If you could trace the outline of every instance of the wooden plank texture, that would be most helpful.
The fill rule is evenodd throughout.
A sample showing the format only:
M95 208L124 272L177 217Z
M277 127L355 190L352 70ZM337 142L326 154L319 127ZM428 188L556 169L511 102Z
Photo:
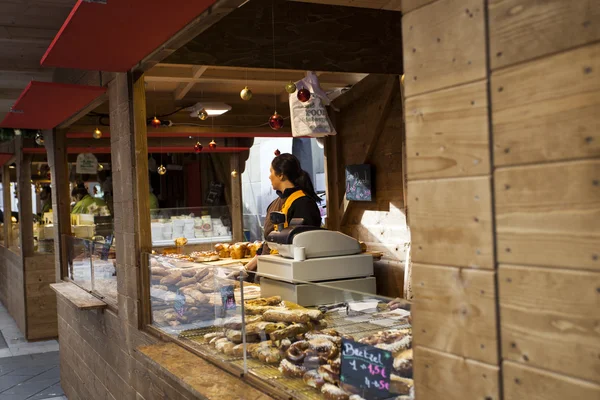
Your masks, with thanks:
M12 196L10 188L11 179L10 174L10 168L8 164L2 165L2 185L3 207L3 215L6 221L3 225L3 229L4 245L7 249L11 247L12 225L9 223L6 223L10 220L7 217L12 214L12 204L11 202Z
M388 10L395 11L401 11L401 4L403 5L406 0L288 0L291 1L304 2L309 3L324 4L340 6L344 6L364 8L368 8Z
M494 366L463 358L418 346L414 351L415 392L418 399L470 400L499 400L499 368Z
M439 266L430 266L413 263L412 269L413 289L415 300L413 322L415 344L491 364L498 364L498 349L495 278L495 272Z
M79 309L83 310L98 309L103 309L107 307L107 304L72 283L65 282L63 283L59 283L51 284L50 287L59 295L63 297Z
M491 64L493 70L527 60L562 51L594 41L600 40L600 8L595 0L566 1L561 0L489 0L489 17Z
M410 211L412 244L412 261L421 263L494 269L491 204L491 191L490 178L485 177L437 180L413 181L408 183L408 207Z
M484 12L484 0L441 0L403 16L402 22L406 97L448 87L486 78L486 50Z
M600 159L499 169L495 172L495 187L498 261L502 263L520 264L600 270Z
M564 160L600 155L600 81L600 44L596 44L497 72L492 75L492 100L494 143L494 161L497 166Z
M519 266L501 265L499 269L499 284L501 315L501 330L503 358L585 379L600 382L600 272L590 272Z
M402 12L405 14L418 8L436 1L437 0L402 0Z
M485 81L470 84L409 98L406 102L407 166L408 180L418 179L450 177L490 174L487 86Z
M58 336L57 313L57 303L56 294L51 290L50 284L55 282L55 259L53 254L42 255L38 253L32 257L28 257L24 260L26 268L25 283L27 310L27 340L35 340L51 338Z
M509 361L503 362L504 392L504 400L563 400L567 399L580 400L598 400L600 397L600 385L577 379L567 377L542 370L529 367Z

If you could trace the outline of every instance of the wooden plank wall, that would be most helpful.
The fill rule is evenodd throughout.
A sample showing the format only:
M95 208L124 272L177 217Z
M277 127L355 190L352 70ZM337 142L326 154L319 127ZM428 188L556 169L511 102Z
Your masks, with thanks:
M334 116L338 137L334 139L343 144L337 147L334 169L330 164L333 149L328 143L328 180L331 192L338 191L339 210L328 210L328 225L332 229L337 229L366 243L368 250L382 252L383 256L381 260L374 263L378 294L391 297L399 297L403 295L404 267L410 240L405 214L402 159L402 135L403 131L402 108L398 77L390 75L370 75L334 101L334 105L339 108L340 112L331 111ZM348 202L345 198L345 166L368 163L374 167L374 192L375 200L371 202ZM330 200L330 208L334 207L335 201Z
M26 331L25 296L23 270L23 260L20 255L20 249L11 250L0 245L0 300L5 307L16 322L19 329L25 335Z
M53 254L35 254L34 256L25 258L25 283L27 310L27 332L26 336L28 340L35 340L52 338L58 336L57 313L57 303L56 294L51 290L49 285L56 282L55 259Z
M536 2L520 0L491 0L489 6L489 23L491 83L490 87L493 137L497 252L500 318L505 399L548 399L573 398L589 400L600 398L600 241L600 92L600 4L595 1L558 1Z
M573 398L591 400L600 398L600 168L600 5L594 1L464 0L416 0L403 3L403 49L405 62L407 195L412 237L416 391L418 399L552 399Z

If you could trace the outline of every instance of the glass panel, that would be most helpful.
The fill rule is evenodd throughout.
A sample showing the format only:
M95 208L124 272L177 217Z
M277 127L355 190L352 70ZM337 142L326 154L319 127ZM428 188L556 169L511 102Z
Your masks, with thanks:
M112 236L108 236L104 241L98 241L92 242L92 254L93 278L93 291L101 297L105 301L115 306L117 305L117 274L116 265L117 265L115 248L112 244Z
M259 283L261 298L245 301L246 329L249 334L257 330L265 334L249 338L247 347L248 359L248 373L262 380L268 380L275 389L286 393L296 399L348 398L362 399L413 398L414 394L412 375L412 346L411 303L401 300L397 301L375 294L375 282L373 277L363 277L325 282L310 282L287 278L282 279L281 275L258 274L251 272L247 279ZM256 323L252 318L261 318ZM344 287L360 289L355 291Z
M229 208L225 206L213 207L177 208L151 210L151 223L153 247L161 247L174 246L174 239L181 238L186 238L188 246L193 245L212 244L218 242L226 242L232 240Z
M65 235L63 236L65 246L67 253L68 277L81 287L89 291L92 291L92 265L91 260L92 242L87 240Z
M243 338L241 332L242 315L241 300L241 281L229 278L236 269L214 266L182 260L166 256L148 255L151 280L151 305L153 325L164 333L185 342L200 353L228 368L243 369Z

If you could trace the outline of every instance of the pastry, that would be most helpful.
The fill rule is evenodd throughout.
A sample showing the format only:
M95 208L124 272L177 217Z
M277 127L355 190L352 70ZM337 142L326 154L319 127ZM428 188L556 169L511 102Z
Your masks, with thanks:
M195 277L197 281L201 281L205 279L209 276L210 270L209 268L199 268L201 269L197 269L196 272Z
M214 246L216 251L219 253L220 258L229 258L230 256L230 249L229 251L230 245L228 244L219 243Z
M273 341L266 341L257 344L256 346L252 346L248 349L253 357L258 359L269 364L278 364L281 360L281 353L278 348L273 346Z
M317 389L320 390L325 383L323 377L319 374L317 370L310 370L305 373L303 377L303 382L304 380L305 384L309 386Z
M230 342L228 341L230 340L225 337L215 337L209 341L209 345L210 344L214 346L218 345L219 343L226 342Z
M151 274L154 276L161 276L163 277L168 275L172 272L167 269L162 267L151 267Z
M349 394L342 389L330 383L326 383L322 386L321 391L326 399L331 400L349 400Z
M308 329L307 325L303 324L293 324L285 328L277 330L269 334L271 340L275 341L296 336L307 331Z
M305 311L308 315L311 320L319 321L320 320L324 319L325 315L325 314L320 311L315 309L316 310L307 310Z
M226 331L226 337L232 342L236 344L242 343L242 332L238 330L234 330L230 329ZM246 333L246 341L249 342L256 342L260 340L259 336L256 334L252 334Z
M306 323L310 321L310 317L305 311L299 310L290 310L280 309L278 310L272 309L267 311L263 314L263 318L265 321L278 322L302 323Z
M239 344L234 347L233 346L233 351L232 353L233 355L238 357L242 357L244 353L244 349L245 345L242 343L243 344Z
M273 297L264 298L260 298L246 301L245 304L247 306L275 306L281 303L282 300L280 296L271 296Z
M191 277L187 278L182 278L178 283L177 281L176 286L180 288L183 287L191 285L193 285L198 282L194 276Z
M233 259L241 259L245 257L245 256L247 245L243 243L237 243L230 247L230 257Z
M334 336L326 334L320 333L307 332L305 336L306 340L316 339L320 339L328 341L333 343L338 346L341 346L342 341L342 337L340 336Z
M235 344L226 339L227 340L222 340L218 341L215 345L216 350L222 353L232 353L235 346Z
M292 363L286 359L281 361L279 368L280 372L285 376L292 377L303 377L307 371L305 367L301 365L297 365Z
M412 347L412 335L406 335L397 341L392 343L382 343L375 345L375 347L392 352L394 354Z
M390 392L405 395L409 394L411 389L414 385L414 381L411 379L404 378L394 374L391 374L390 381Z
M175 245L179 247L182 246L186 245L188 242L188 240L184 237L179 237L174 240Z
M286 352L286 359L295 364L302 364L307 356L306 350L310 349L309 348L309 344L307 340L302 340L294 343L290 345Z
M247 305L246 307L245 305L245 310L246 314L251 315L263 315L266 311L271 310L280 310L283 308L276 306L255 306Z
M197 262L206 262L215 261L219 260L220 257L218 252L214 251L202 251L198 252L199 251L190 253L190 257L191 257Z
M413 378L413 349L409 349L402 352L395 357L393 362L393 366L394 370L399 376L407 378Z
M321 365L318 369L319 374L322 376L325 381L335 384L339 384L339 377L340 373L339 369L338 369L331 365Z
M182 279L182 275L180 271L176 271L169 274L170 275L164 277L160 280L160 284L162 285L171 286L169 285L174 285Z
M226 320L223 326L228 329L241 330L242 326L242 317L240 316L236 316ZM262 317L260 316L249 316L245 318L245 321L247 325L261 321L262 321Z
M197 290L191 289L183 289L182 292L186 295L191 297L198 303L203 304L207 304L210 302L210 298L208 296Z
M169 290L167 286L161 285L153 285L152 288L154 290L158 290L167 291Z
M262 321L253 323L246 325L246 334L253 334L268 335L273 332L287 327L284 323L277 323Z

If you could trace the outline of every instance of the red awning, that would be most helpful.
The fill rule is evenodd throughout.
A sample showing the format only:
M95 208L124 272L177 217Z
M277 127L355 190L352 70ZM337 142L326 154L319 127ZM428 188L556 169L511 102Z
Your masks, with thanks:
M9 153L0 153L0 167L4 166L14 155Z
M162 147L148 147L148 153L194 153L193 146L164 146ZM67 154L93 153L96 154L111 154L111 147L67 147ZM250 147L218 147L214 149L209 149L207 145L202 151L202 153L237 153L250 150ZM23 148L23 154L46 154L46 149L43 147L37 147L35 148Z
M31 81L14 104L11 110L0 124L0 127L28 129L52 129L71 116L82 109L96 98L106 92L106 88L102 87Z
M106 4L82 0L78 1L47 50L41 61L41 65L58 67L119 72L127 71L214 4L217 0L107 0Z

